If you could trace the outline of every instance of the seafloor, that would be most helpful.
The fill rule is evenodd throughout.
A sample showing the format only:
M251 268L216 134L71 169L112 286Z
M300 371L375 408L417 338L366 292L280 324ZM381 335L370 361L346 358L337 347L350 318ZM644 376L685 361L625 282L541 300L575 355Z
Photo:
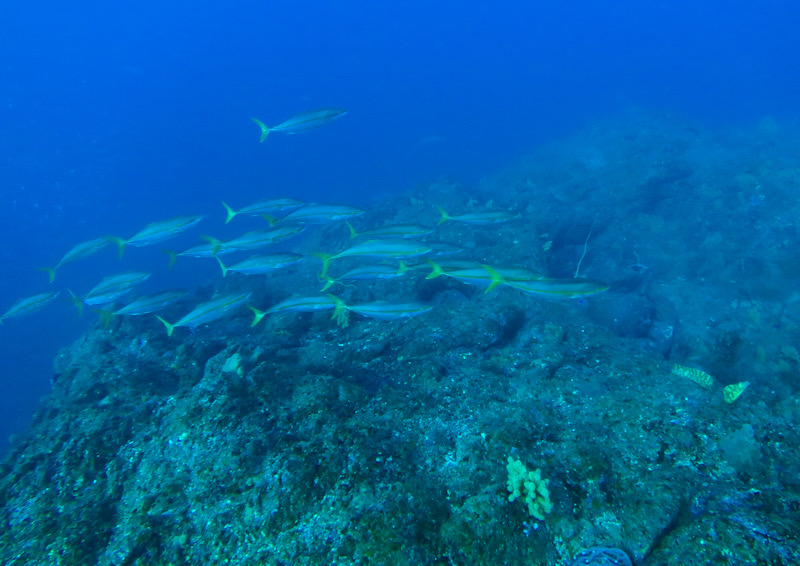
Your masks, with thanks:
M465 256L492 265L519 265L556 277L581 276L607 282L612 289L598 296L566 301L541 300L501 286L488 292L447 277L428 279L422 269L392 280L333 287L347 303L394 298L432 303L433 311L413 319L382 321L353 315L341 326L327 312L272 315L252 330L247 308L192 332L180 327L170 339L154 316L117 319L107 329L101 323L57 356L52 388L29 430L17 438L0 468L0 563L7 565L87 565L220 564L563 565L592 545L622 548L641 565L795 565L800 563L800 383L798 261L800 210L800 139L797 127L765 119L753 127L713 131L670 117L630 113L543 148L516 165L471 187L442 179L392 200L373 203L357 224L362 227L401 222L436 224L438 204L454 214L490 207L519 212L522 218L492 227L444 222L434 238L466 248ZM198 288L163 316L173 320L218 291L253 290L253 304L264 308L290 295L318 295L319 262L313 258L270 277L231 275ZM506 462L509 455L548 480L553 510L541 521L530 516L523 501L508 501ZM300 246L302 252L339 250L348 245L348 229L339 222L315 229ZM709 389L670 371L675 363L703 370L715 378ZM751 384L733 404L723 400L723 386L746 381Z

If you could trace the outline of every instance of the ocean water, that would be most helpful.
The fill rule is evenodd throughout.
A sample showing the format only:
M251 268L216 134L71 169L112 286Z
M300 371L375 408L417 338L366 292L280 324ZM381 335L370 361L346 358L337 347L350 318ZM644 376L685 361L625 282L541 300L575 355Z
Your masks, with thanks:
M59 298L31 316L5 319L0 331L0 453L8 449L10 436L26 430L42 396L50 390L55 355L96 323L95 314L77 315L67 293L84 294L104 276L121 271L144 270L154 274L141 290L192 289L219 281L215 262L180 259L172 270L161 248L180 250L197 243L198 233L228 238L262 225L252 218L225 225L221 199L239 208L262 198L286 196L313 202L340 202L372 210L393 197L436 183L470 187L526 160L534 151L592 127L631 132L630 115L667 117L661 124L692 124L700 131L731 136L719 145L751 161L754 144L740 143L730 131L797 131L800 45L795 38L800 9L794 2L585 2L557 3L409 2L397 3L291 2L180 2L163 3L18 3L5 6L0 25L0 258L0 312L20 298L50 290L62 291ZM60 269L53 285L39 268L53 266L72 245L106 234L127 238L150 222L192 213L206 216L201 226L162 245L127 249L120 260L112 247ZM252 116L272 126L300 112L331 106L347 108L348 114L316 130L295 135L273 132L262 144ZM613 202L613 186L592 193L593 209L584 211L580 234L562 238L573 254L550 262L559 277L570 277L583 242L606 201ZM753 183L728 196L756 215L781 209ZM666 259L629 255L623 268L649 270ZM601 169L608 161L598 146L586 152L581 167ZM769 155L795 168L794 141ZM497 182L496 202L514 211L520 203ZM779 246L778 230L762 217L764 238ZM709 154L695 163L731 163ZM684 129L679 137L688 145L694 137ZM433 208L420 222L437 220ZM701 243L719 234L697 234ZM524 207L550 205L527 201Z

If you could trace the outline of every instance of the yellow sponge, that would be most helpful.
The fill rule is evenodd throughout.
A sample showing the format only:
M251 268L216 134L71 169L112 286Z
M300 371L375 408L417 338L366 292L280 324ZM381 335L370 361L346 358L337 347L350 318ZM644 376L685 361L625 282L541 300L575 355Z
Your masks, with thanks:
M507 469L508 473L507 487L510 494L508 500L512 501L523 496L530 515L539 520L545 520L545 514L551 513L553 505L549 497L549 491L547 487L549 480L543 480L541 476L541 469L529 472L521 461L508 457Z

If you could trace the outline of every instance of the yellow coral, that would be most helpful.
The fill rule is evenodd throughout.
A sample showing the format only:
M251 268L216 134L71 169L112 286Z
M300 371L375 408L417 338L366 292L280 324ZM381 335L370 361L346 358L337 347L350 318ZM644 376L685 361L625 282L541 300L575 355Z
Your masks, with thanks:
M530 515L539 520L545 520L545 514L551 513L553 505L549 497L549 491L547 487L549 480L543 480L541 476L541 469L529 472L521 461L508 457L507 469L508 473L507 487L510 494L508 500L512 501L523 496Z
M701 370L677 364L672 366L672 374L689 379L704 388L707 389L711 388L714 382L713 377L707 373Z

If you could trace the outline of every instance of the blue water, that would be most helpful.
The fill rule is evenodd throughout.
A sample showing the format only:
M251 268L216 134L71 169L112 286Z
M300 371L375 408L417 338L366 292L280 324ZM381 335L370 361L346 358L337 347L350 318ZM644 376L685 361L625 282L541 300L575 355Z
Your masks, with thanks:
M280 196L363 205L445 176L469 184L515 162L529 150L632 107L683 115L711 127L750 123L768 115L785 122L798 119L800 45L795 38L800 9L795 2L503 2L492 8L485 2L346 3L342 2L173 2L160 3L42 2L4 5L0 30L0 230L3 276L0 280L0 312L22 297L53 288L84 293L105 274L138 268L159 273L149 290L200 284L219 276L215 265L187 262L169 273L159 247L128 250L119 264L111 247L84 261L64 266L52 288L37 267L53 265L71 245L108 233L128 237L151 221L187 214L209 214L203 232L222 233L220 198L240 207L260 198ZM56 350L77 339L93 317L76 318L73 306L61 301L29 317L6 321L0 330L0 451L10 434L26 427L40 397L47 392ZM348 115L316 131L294 136L273 134L261 145L250 115L274 125L300 111L328 106L348 107ZM195 242L195 233L168 245L179 249Z

